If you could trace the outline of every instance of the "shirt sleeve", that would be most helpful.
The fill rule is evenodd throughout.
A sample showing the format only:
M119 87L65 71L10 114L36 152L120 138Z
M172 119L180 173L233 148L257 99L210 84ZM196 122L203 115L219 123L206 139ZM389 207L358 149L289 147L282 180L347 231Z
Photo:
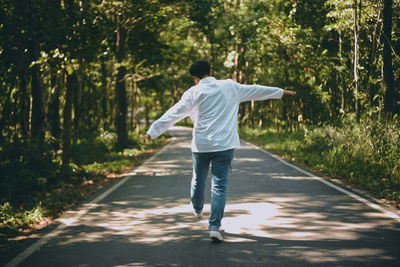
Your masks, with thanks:
M152 140L156 138L166 131L172 126L180 120L190 115L193 105L191 102L190 95L186 91L180 101L173 106L158 119L154 122L152 124L147 132L150 136Z
M259 85L245 85L237 83L236 82L237 89L239 93L240 102L243 102L253 100L279 99L282 98L284 90L280 88L276 87L272 87Z

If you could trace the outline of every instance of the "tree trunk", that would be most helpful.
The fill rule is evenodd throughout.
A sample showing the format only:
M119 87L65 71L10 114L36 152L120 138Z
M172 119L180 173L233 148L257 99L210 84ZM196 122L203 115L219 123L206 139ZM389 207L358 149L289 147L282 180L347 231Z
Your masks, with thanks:
M63 119L63 133L62 140L63 144L62 146L63 150L62 159L62 168L64 169L68 166L71 154L71 145L72 123L72 108L74 92L74 89L77 84L76 74L72 73L71 75L67 74L65 78L66 88L66 93L64 110Z
M127 138L127 129L126 122L127 110L126 95L125 80L124 78L126 74L126 67L119 67L117 71L116 91L117 109L116 117L117 139L117 149L121 149L126 146Z
M135 77L133 80L132 78L132 86L131 84L132 89L132 93L131 98L132 96L131 104L132 108L131 109L131 114L130 121L131 129L134 130L138 131L139 129L139 125L135 122L137 122L137 85Z
M144 128L148 129L146 128L148 128L150 124L150 120L149 115L150 109L147 102L146 104L145 102L144 107Z
M51 92L49 108L48 113L48 121L50 125L51 133L52 136L58 141L60 137L61 130L60 129L60 115L59 111L60 105L60 90L58 82L58 78L56 74L52 74L51 79Z
M22 135L24 142L28 142L29 132L29 122L30 104L30 100L27 89L27 83L25 73L22 69L19 75L20 84L19 88L20 92L20 115L19 113L20 119L21 129Z
M209 32L208 37L210 44L211 56L211 60L213 72L216 68L216 58L214 34L214 29L209 24L209 28L208 30ZM215 76L215 73L211 74Z
M104 60L105 59L101 58L101 63L102 83L102 88L101 111L102 109L101 114L103 125L104 130L108 129L108 125L107 120L108 122L107 107L107 72Z
M234 68L233 77L234 81L239 82L239 53L237 53L235 54L234 63ZM236 35L235 42L235 51L239 51L239 41L237 36Z
M394 80L392 63L391 44L392 20L392 8L393 0L384 0L383 19L383 44L384 42L383 49L383 85L385 90L384 101L384 111L387 115L388 118L391 118L393 115L395 101L394 100Z
M125 55L125 47L126 33L125 29L121 26L120 17L119 15L117 20L116 43L116 58L119 65L117 69L116 82L116 101L117 107L116 118L117 140L117 149L120 150L126 147L127 141L127 128L126 123L127 111L126 88L125 78L126 72L126 67L121 65Z
M44 143L45 127L44 118L45 120L44 103L44 90L41 81L40 65L36 64L31 68L31 79L32 101L32 111L31 128L32 140L38 143L40 149ZM34 60L38 60L39 50L38 44L34 43L32 45L32 51L34 56Z
M377 41L377 35L378 27L381 15L381 12L378 12L377 20L372 33L371 40L371 45L369 53L369 59L367 63L367 75L368 79L372 78L373 74L373 69L376 65L376 61ZM379 88L374 84L369 82L368 86L369 100L371 105L377 105L376 100L375 102L374 98L377 93Z
M74 109L74 125L73 144L76 145L77 143L78 138L80 135L80 126L82 106L82 93L83 87L82 83L78 81L76 74L74 73L76 85L75 87L73 101L74 101L73 105Z
M358 61L359 57L358 52L358 16L360 16L360 14L358 14L357 0L354 0L354 72L354 93L355 103L356 121L359 122L360 120L359 96L359 89L358 70Z
M338 83L341 87L342 88L341 95L341 106L340 113L344 116L345 109L346 107L345 103L346 99L346 87L344 83L343 75L342 70L339 74L339 79ZM340 66L343 67L344 65L343 61L342 48L343 47L342 42L342 33L340 29L338 33L339 35L339 54Z

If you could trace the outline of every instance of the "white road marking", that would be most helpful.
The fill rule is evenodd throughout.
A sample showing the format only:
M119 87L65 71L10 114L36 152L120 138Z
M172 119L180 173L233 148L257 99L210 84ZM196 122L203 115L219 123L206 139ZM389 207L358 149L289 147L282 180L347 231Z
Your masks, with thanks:
M97 197L88 203L82 208L77 211L75 217L71 218L65 219L60 218L55 221L61 223L58 227L43 237L27 248L13 259L2 267L15 267L48 242L53 238L57 236L65 229L73 223L78 221L78 219L92 209L97 206L97 204L129 180L136 171L132 171L129 175L117 183ZM170 143L169 143L156 153L153 155L137 168L138 169L146 165L151 161L158 155L165 151L170 145L174 143L176 139L174 137Z
M60 225L55 229L37 241L18 255L3 267L13 267L19 264L53 238L57 236L65 229L93 208L97 206L97 204L110 194L129 180L133 176L127 176L100 195L85 205L85 207L77 211L75 217L67 220L59 219ZM367 200L357 195L327 181L283 160L279 157L257 146L242 140L245 143L251 147L264 153L276 159L282 163L302 173L323 183L328 186L349 196L384 214L388 217L392 218L399 222L400 222L400 216ZM175 143L175 137L171 142L156 153L136 169L139 170L158 155L165 151L171 144ZM131 175L135 175L137 171L132 171Z
M306 175L323 183L328 186L349 196L357 200L358 201L363 203L371 208L376 210L384 214L388 217L392 218L399 222L400 222L400 216L397 214L379 206L379 205L373 203L362 197L351 192L332 183L307 171L300 168L290 163L285 161L278 156L271 153L255 145L250 143L243 140L242 139L243 142L251 147L260 151L276 159L282 163Z

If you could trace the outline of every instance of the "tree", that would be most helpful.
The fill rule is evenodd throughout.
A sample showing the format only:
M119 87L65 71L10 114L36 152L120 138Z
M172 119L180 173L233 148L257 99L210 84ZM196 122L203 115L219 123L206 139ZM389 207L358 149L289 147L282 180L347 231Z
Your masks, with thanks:
M117 142L117 148L121 149L127 146L127 128L126 126L127 114L126 83L125 76L127 71L125 66L122 64L125 57L125 47L127 35L127 31L124 20L129 18L124 18L122 14L116 14L116 60L119 65L117 68L116 83L115 87L116 93L116 104L117 108L116 115L116 127L118 139Z
M65 103L63 115L63 125L62 146L63 150L62 159L62 169L66 169L69 163L71 155L71 144L72 122L72 108L74 92L74 89L77 84L76 75L73 70L69 69L65 74L66 94L65 99Z
M392 10L393 0L384 0L383 17L383 79L383 83L385 91L384 102L384 110L389 118L393 116L395 104L394 79L392 64L392 37L391 39L392 31Z
M359 64L359 30L361 18L361 14L362 0L354 0L354 27L353 25L354 33L354 53L353 51L354 59L353 58L354 65L353 69L354 77L354 88L355 108L356 118L357 122L360 122L360 118L359 87L359 76L358 72Z
M128 47L128 43L132 43L135 40L140 43L140 36L134 35L139 29L144 28L158 20L159 12L162 6L158 0L146 1L115 1L103 2L102 10L106 10L108 25L109 27L105 28L106 32L105 36L109 44L113 47L115 58L115 62L114 66L115 70L115 126L117 134L117 147L119 150L125 148L128 140L127 119L128 98L127 97L127 79L130 75L129 70L136 69L131 65L139 62L134 57L135 53L131 50L131 46ZM147 44L151 46L153 44Z

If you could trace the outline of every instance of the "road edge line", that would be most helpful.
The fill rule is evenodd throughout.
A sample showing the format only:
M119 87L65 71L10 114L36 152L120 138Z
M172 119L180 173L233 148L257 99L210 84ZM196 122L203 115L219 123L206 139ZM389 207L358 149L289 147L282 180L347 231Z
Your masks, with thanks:
M371 208L376 210L384 214L388 217L400 222L400 216L395 213L377 205L362 197L341 187L334 184L305 170L286 161L282 159L278 156L259 147L253 144L248 142L241 139L241 141L254 148L264 153L286 165L314 179L319 181L324 184L357 200L358 201L363 203Z
M142 164L134 169L131 175L127 176L94 199L88 203L83 205L84 207L80 209L76 212L77 215L71 219L69 219L72 223L68 223L62 222L62 216L55 221L62 223L53 230L42 237L34 243L24 250L3 266L4 267L15 267L52 239L61 233L65 229L78 219L96 206L96 204L105 198L135 175L134 171L144 166L158 155L165 151L169 146L175 143L176 138L172 136L172 140L149 158L145 160Z

